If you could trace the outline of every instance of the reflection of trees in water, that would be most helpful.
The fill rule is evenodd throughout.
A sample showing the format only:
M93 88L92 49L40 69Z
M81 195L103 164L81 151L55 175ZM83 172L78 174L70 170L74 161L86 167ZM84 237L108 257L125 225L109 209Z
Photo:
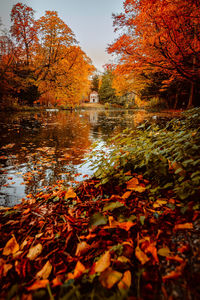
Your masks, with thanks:
M25 183L25 190L26 194L32 193L36 193L41 186L54 184L58 180L70 180L74 179L65 173L77 172L75 165L80 164L85 152L89 147L91 143L89 139L90 125L86 118L80 118L79 114L61 111L54 113L43 112L35 114L22 115L20 114L14 115L9 118L5 114L1 120L3 124L1 128L1 133L4 138L1 142L1 147L13 143L15 145L11 148L6 150L1 149L1 155L6 155L2 169L10 165L17 171L18 166L24 165L23 173L30 174L24 177ZM4 177L0 175L0 179L4 185L6 181L2 181ZM11 156L16 154L16 157L10 161Z
M102 139L105 140L110 137L122 131L126 128L128 127L132 127L133 125L132 115L133 113L126 110L121 111L113 110L105 110L104 112L100 111L98 115L98 121L90 127L92 127L92 134L94 138L98 137L99 135L102 136Z

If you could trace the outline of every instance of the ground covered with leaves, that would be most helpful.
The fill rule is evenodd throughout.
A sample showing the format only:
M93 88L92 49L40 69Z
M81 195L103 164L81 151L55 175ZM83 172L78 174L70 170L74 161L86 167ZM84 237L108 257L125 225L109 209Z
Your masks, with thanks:
M173 191L154 201L148 201L148 191L144 188L148 183L141 175L131 174L132 178L122 187L105 186L96 188L97 181L93 180L86 181L74 191L71 187L66 191L60 187L51 188L46 194L40 194L24 203L1 211L1 250L0 268L1 288L1 299L137 299L198 299L200 295L199 283L199 231L200 227L199 216L199 211L193 209L195 204L191 201L186 212L182 211L182 205L174 196Z
M118 141L106 160L104 153L99 159L99 167L95 178L87 180L75 187L66 188L62 185L49 187L46 192L41 192L33 196L13 208L6 208L0 211L1 224L0 229L1 238L0 243L0 299L57 299L61 300L74 299L131 299L200 299L199 281L200 277L200 255L199 182L200 178L199 137L200 111L193 111L187 118L170 123L163 129L144 129L133 138L129 133ZM183 148L178 147L185 141Z

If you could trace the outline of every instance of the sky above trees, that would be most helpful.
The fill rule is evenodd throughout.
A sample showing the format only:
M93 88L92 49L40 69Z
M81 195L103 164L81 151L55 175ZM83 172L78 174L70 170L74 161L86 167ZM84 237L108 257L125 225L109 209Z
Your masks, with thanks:
M57 11L60 18L67 24L68 24L75 34L80 46L92 60L94 65L99 71L103 70L103 65L110 62L109 61L112 57L106 53L106 49L109 43L113 41L115 37L112 24L113 22L112 17L112 13L121 13L123 0L100 0L102 1L94 0L54 0L23 0L19 1L15 0L0 0L0 17L4 26L9 27L10 13L13 6L18 2L26 4L34 9L36 18L42 17L47 9Z

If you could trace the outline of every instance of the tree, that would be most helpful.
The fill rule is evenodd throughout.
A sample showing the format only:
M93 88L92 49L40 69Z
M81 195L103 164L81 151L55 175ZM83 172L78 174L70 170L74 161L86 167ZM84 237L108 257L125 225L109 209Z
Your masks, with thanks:
M38 80L45 80L47 76L50 76L51 68L54 68L57 63L67 57L69 53L65 49L72 45L76 42L74 35L72 31L58 16L57 11L46 11L45 15L38 20L37 24L39 31L39 43L37 49L37 57L38 73L37 71Z
M102 103L106 103L107 102L112 104L117 103L119 102L119 98L116 94L116 92L114 88L112 86L113 77L112 70L107 69L102 76L100 89L99 90L100 100Z
M36 22L34 19L34 12L32 8L27 6L26 4L18 3L17 4L13 6L11 13L11 23L12 21L11 32L12 36L15 38L18 44L18 52L20 53L21 59L22 60L24 60L25 65L29 65L31 61L33 48L34 45L37 41L37 29Z
M196 87L200 84L200 62L199 58L200 50L200 6L198 1L188 0L190 1L182 0L149 0L126 0L124 3L124 13L114 16L114 22L115 30L122 30L120 37L108 48L109 53L117 53L120 57L119 65L121 65L120 71L131 73L140 74L153 70L154 73L161 72L167 74L169 80L188 81L191 85L191 92L189 104L195 103L194 99Z
M92 91L96 91L98 94L99 88L99 76L96 74L92 77L91 88Z

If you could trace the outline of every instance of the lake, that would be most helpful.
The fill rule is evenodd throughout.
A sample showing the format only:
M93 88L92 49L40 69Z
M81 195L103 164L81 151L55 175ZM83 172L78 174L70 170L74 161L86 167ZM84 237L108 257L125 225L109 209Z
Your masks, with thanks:
M135 110L97 110L93 109L73 111L60 111L52 109L39 112L24 112L16 113L0 112L0 206L12 206L20 202L22 198L28 197L46 189L49 186L60 184L67 186L72 186L93 174L89 167L89 161L87 161L87 154L91 149L91 145L96 141L98 145L98 149L105 149L107 146L107 140L114 135L120 133L126 128L133 128L147 120L155 122L161 118L169 117L169 113L164 114L148 113L144 110L139 111Z

